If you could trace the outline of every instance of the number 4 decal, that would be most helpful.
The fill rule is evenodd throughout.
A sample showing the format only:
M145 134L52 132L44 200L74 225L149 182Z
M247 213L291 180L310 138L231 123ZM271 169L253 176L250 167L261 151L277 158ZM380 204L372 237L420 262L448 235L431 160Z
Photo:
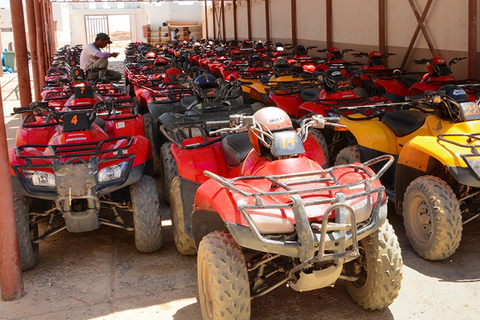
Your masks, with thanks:
M74 125L76 125L78 121L77 116L78 115L74 115L72 119L71 118L71 123Z

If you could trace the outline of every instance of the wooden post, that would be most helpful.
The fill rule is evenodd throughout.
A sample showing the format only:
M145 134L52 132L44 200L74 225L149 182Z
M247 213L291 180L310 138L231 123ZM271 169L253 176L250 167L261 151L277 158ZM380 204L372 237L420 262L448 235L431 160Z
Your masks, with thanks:
M297 30L296 11L296 0L291 0L291 18L292 36L292 46L296 46L297 42Z
M39 66L37 44L36 26L33 0L26 0L26 7L29 35L30 53L32 64L32 68L34 87L34 94L36 102L41 100L40 92L41 94L41 85L43 84L43 80L39 76Z
M13 200L13 192L10 173L10 167L8 159L6 130L4 117L3 102L0 89L0 176L3 186L0 195L0 199L2 206L2 210L0 210L0 282L2 301L9 301L16 300L24 296L24 288L17 232L15 210Z
M43 85L43 80L45 77L47 69L46 58L45 45L44 47L45 40L42 23L43 24L42 14L40 6L40 0L33 0L34 5L35 17L36 28L37 36L37 46L39 62L39 77Z
M248 36L248 40L251 41L252 39L251 21L251 0L248 0L246 1L247 5L247 20Z
M265 23L266 37L266 41L269 42L270 42L270 25L269 12L270 14L269 5L269 0L264 0L265 2Z
M234 35L234 39L237 40L238 40L237 27L237 5L236 0L233 0L233 21Z
M327 48L331 48L333 46L333 42L332 35L333 34L332 29L332 23L333 19L332 15L333 13L332 4L332 0L326 0L326 42Z
M477 79L477 0L469 0L468 5L468 13L469 17L468 22L468 78L473 79Z
M32 101L32 94L30 84L30 79L26 38L25 26L22 1L10 0L10 4L11 12L15 12L15 19L12 19L12 24L15 47L15 55L18 78L18 85L20 96L20 106L28 106Z

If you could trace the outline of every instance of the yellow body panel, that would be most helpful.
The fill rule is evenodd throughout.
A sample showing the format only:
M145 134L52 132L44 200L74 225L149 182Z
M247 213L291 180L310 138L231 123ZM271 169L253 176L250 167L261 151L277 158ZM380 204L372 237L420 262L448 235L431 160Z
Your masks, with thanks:
M430 156L436 159L445 166L467 167L467 165L460 156L463 154L471 154L473 150L469 147L464 147L443 141L437 138L439 134L445 133L452 134L480 134L480 120L470 121L455 123L441 119L433 115L428 115L423 126L407 136L401 137L396 137L390 129L381 121L377 119L362 121L355 121L342 118L340 123L347 125L349 130L356 137L357 141L360 146L386 153L399 156L398 163L413 167L422 171L426 171ZM476 140L468 141L470 140L467 136L449 137L448 140L465 145L479 145L480 143Z

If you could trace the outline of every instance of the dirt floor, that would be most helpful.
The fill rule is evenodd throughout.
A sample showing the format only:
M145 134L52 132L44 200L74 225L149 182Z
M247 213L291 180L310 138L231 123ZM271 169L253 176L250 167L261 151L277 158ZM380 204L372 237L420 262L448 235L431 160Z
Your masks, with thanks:
M196 258L183 256L176 251L173 239L169 207L162 203L162 214L164 229L164 246L159 252L152 254L140 254L135 250L133 233L105 226L92 232L75 234L64 231L41 243L39 263L31 270L23 273L25 297L12 302L0 302L0 319L158 319L194 320L201 319L197 297ZM398 297L391 306L382 311L372 312L362 309L351 300L341 280L334 287L308 292L300 293L284 286L265 296L252 300L252 319L276 320L323 319L480 319L480 249L480 223L478 219L464 226L462 242L456 253L450 258L441 262L429 262L417 256L411 248L405 235L401 217L391 214L389 218L399 238L404 263L402 288ZM2 90L9 142L13 142L14 133L20 119L9 115L8 107L18 106L14 95ZM2 86L10 80L9 76L0 79Z

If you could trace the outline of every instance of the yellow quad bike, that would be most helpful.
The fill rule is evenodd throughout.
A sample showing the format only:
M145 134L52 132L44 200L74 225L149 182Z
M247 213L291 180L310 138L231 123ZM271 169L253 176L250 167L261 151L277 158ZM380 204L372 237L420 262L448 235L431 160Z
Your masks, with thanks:
M480 109L477 104L468 100L468 95L459 86L450 85L440 88L436 93L429 92L423 99L414 101L388 105L399 110L378 112L374 109L367 113L352 113L351 107L339 123L346 125L357 144L342 149L337 156L335 165L347 163L362 162L382 154L389 154L395 156L396 162L383 177L382 182L388 190L389 197L394 200L397 213L402 215L407 236L417 254L427 260L443 260L452 255L458 247L462 236L462 225L478 217L480 212Z
M297 83L306 84L311 83L318 87L317 79L314 75L305 73L297 74L292 69L287 60L279 59L273 63L273 75L266 75L252 81L252 79L244 79L247 81L242 81L243 101L252 103L252 107L255 109L259 109L267 105L275 105L276 101L272 99L270 95L272 87L279 87L288 86Z

